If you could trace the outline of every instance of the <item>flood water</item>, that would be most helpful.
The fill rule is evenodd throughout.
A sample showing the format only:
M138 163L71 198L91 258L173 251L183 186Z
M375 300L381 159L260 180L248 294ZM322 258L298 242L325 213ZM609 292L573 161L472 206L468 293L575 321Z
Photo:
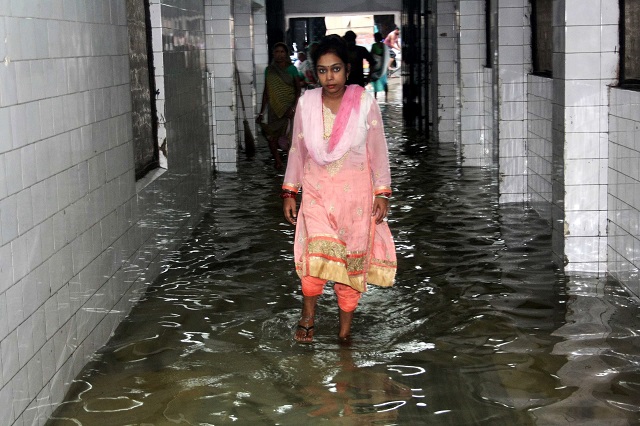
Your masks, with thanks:
M267 425L335 424L342 425L640 425L640 322L638 304L616 284L603 279L566 277L552 266L549 225L523 206L499 206L491 170L459 167L455 150L408 136L402 129L399 103L382 104L389 142L395 191L389 223L397 243L398 271L396 286L390 289L372 287L362 298L354 319L351 347L337 345L337 308L333 290L328 288L319 303L314 344L298 344L291 339L300 314L301 294L292 259L294 229L284 221L278 196L282 175L275 172L263 143L255 160L242 162L239 174L216 176L212 206L188 242L169 257L163 272L106 345L77 378L64 403L54 413L47 425L213 425L236 424Z

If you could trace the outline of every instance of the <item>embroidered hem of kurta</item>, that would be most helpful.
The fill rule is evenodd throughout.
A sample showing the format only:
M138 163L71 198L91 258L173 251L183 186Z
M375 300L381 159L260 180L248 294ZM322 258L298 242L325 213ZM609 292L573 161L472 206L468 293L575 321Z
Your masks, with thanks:
M309 239L307 247L307 252L304 256L302 262L296 262L296 270L299 276L313 276L345 284L361 292L365 292L367 283L383 287L392 287L397 267L397 262L378 259L370 259L367 266L366 252L347 252L344 243L335 238L324 236L317 236ZM365 279L365 269L368 271Z

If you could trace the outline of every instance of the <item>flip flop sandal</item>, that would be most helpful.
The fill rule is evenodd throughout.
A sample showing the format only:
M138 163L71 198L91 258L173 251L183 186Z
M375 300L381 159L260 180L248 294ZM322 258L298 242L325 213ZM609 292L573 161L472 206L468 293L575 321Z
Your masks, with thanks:
M312 337L314 336L309 336L309 333L313 331L314 329L314 325L309 325L311 326L306 327L300 324L298 324L297 327L297 329L301 329L305 331L305 336L304 334L303 338ZM298 342L305 343L311 343L309 342L297 340Z

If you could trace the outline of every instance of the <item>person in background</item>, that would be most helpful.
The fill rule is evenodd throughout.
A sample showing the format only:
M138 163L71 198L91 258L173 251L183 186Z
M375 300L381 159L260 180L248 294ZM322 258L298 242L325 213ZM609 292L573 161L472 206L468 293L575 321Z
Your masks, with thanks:
M304 63L307 59L307 56L305 52L303 51L299 51L297 54L297 60L295 64L294 63L300 74L300 71Z
M399 43L399 33L400 33L399 29L396 25L393 30L388 34L384 41L385 45L387 45L389 49L390 54L389 65L388 64L389 69L394 68L397 66L395 58L396 58L396 54L394 50L395 49L400 52L401 51L401 47Z
M375 65L374 59L369 51L363 46L356 45L356 34L352 31L347 31L344 36L344 40L346 41L348 49L350 72L348 75L346 85L357 84L363 87L368 83L368 79L364 76L363 60L367 61L369 65L369 69L372 69Z
M275 169L281 170L284 165L279 152L279 144L282 139L291 137L291 122L294 116L296 104L301 92L299 73L295 66L291 64L288 47L283 42L277 42L272 49L273 61L265 70L265 85L263 93L261 109L256 120L261 125L269 144L270 151L275 161ZM264 113L268 107L268 123L263 124Z
M303 59L298 68L301 80L302 89L307 89L317 87L317 83L315 75L313 68L312 60L304 53ZM314 44L313 43L309 49L313 49ZM300 59L300 52L299 57Z
M316 304L327 282L333 282L339 309L339 343L349 343L352 319L362 293L366 291L368 283L384 287L392 287L397 267L395 245L386 220L391 192L391 179L387 147L380 110L374 98L358 84L347 85L349 70L348 49L344 40L338 35L330 35L321 40L312 57L321 88L307 90L300 98L294 121L293 139L281 192L285 219L296 227L294 242L295 269L301 280L303 299L302 313L294 335L295 341L307 343L313 341ZM302 198L298 211L296 199L302 188Z
M370 77L371 84L373 88L375 98L377 99L377 93L383 91L385 94L385 101L387 100L388 94L387 72L389 60L389 48L382 42L383 38L381 32L375 32L374 37L375 42L371 48L371 53L375 61L375 67L371 70Z

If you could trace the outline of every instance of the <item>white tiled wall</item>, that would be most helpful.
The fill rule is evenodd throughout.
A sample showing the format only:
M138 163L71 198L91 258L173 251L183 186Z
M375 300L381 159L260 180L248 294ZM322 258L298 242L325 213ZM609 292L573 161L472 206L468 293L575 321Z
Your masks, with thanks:
M499 131L498 138L499 142L500 203L516 202L521 203L526 200L526 144L527 128L526 121L527 116L526 93L527 74L530 72L531 64L529 13L529 2L525 0L501 0L499 4L498 19L498 50L499 124Z
M530 205L536 210L541 217L551 223L552 187L552 114L553 80L549 78L532 75L528 76L527 110L528 117L527 122L527 188Z
M209 97L212 104L210 112L210 126L214 141L213 152L216 170L223 172L233 172L237 170L238 147L238 133L236 103L236 92L234 72L234 21L231 0L204 0L205 10L206 52L207 69L211 76L210 80Z
M486 68L485 2L478 0L457 1L456 5L459 15L459 41L458 51L451 53L442 37L449 21L449 15L445 15L443 24L438 2L439 57L444 50L444 59L439 60L439 67L444 67L444 71L439 73L440 106L439 110L441 139L453 125L454 136L459 134L464 166L490 166L496 159L496 151L499 157L500 187L500 203L524 202L527 198L526 183L527 100L525 95L531 60L530 46L529 3L525 0L507 0L492 3L495 10L491 11L497 19L498 29L492 29L497 51L497 59L491 64L493 68ZM447 86L459 60L460 73L453 88ZM454 114L448 114L450 103L454 105ZM455 64L448 64L445 60L453 60Z
M551 209L552 227L552 257L555 265L564 265L565 260L564 251L565 247L564 210L564 200L565 196L564 185L564 92L565 80L557 76L564 76L565 47L564 16L565 0L553 0L553 17L552 21L553 31L553 44L552 63L554 78L552 84L552 152L552 203Z
M253 40L254 44L253 48L254 60L255 97L253 101L254 109L254 113L259 111L265 82L264 75L264 70L268 65L269 58L267 41L266 8L264 0L253 1L254 6L253 11L253 30L254 36ZM260 3L260 7L256 7L256 3Z
M495 112L494 111L494 93L497 93L493 86L494 74L494 69L486 67L483 72L484 94L484 104L483 108L484 114L484 134L485 144L487 151L487 157L493 158L494 141L495 137L494 132L495 122L497 121Z
M491 164L491 140L487 140L485 129L485 90L484 73L486 59L484 39L485 39L485 0L472 0L460 2L460 73L459 80L461 95L460 103L461 107L460 138L465 166L481 166Z
M194 224L208 199L207 184L210 172L205 121L181 119L175 114L167 133L175 145L169 152L169 170L144 188L135 184L128 65L128 42L124 1L85 0L57 2L0 2L0 87L0 425L43 424L57 402L61 401L70 382L96 349L101 346L158 272L164 252L174 247ZM193 81L193 76L173 67L175 81L185 77ZM202 102L191 99L191 112L202 110Z
M552 119L561 123L553 137L553 143L557 152L555 164L562 164L562 178L558 180L557 197L558 222L562 224L562 229L555 227L556 239L564 238L563 256L566 263L565 270L575 272L606 273L607 216L608 124L608 86L616 82L618 54L617 17L601 0L583 0L578 7L574 0L559 1L554 19L554 38L563 49L554 48L554 76L555 81L554 94L558 116ZM584 41L587 33L590 42Z
M440 142L457 142L459 131L456 127L456 108L458 104L456 88L458 55L457 50L457 37L456 14L457 0L445 0L437 2L437 46L438 74L437 78L438 94L438 127L437 132Z
M238 136L243 147L246 140L244 132L243 121L246 118L251 127L252 133L255 136L255 124L254 101L255 97L254 90L254 41L252 7L252 0L235 0L233 4L235 38L234 47L235 45L234 54L242 89L241 93L244 99L245 111L243 115L241 106L240 91L236 93L237 98L236 102L239 112L236 123Z
M640 279L638 272L640 265L640 102L640 93L618 89L611 89L608 148L609 156L608 173L608 272L628 287L631 291L640 297Z
M609 89L616 81L619 15L617 5L599 0L554 0L553 79L530 76L530 55L529 2L525 0L504 0L499 2L498 56L497 69L479 69L482 62L477 60L478 51L484 47L484 36L468 37L481 24L476 2L460 0L454 5L459 12L460 39L451 39L449 30L456 21L451 14L450 2L438 3L438 65L445 69L438 73L441 126L441 140L456 142L455 135L460 134L465 165L482 165L480 151L491 152L494 136L498 141L501 203L528 201L552 226L554 261L568 272L603 273L607 271L607 230L608 238L609 269L638 295L637 258L633 247L637 247L638 230L633 219L637 215L633 191L628 184L636 173L635 155L618 139L632 134L631 127L637 126L637 116L624 116L610 111ZM614 90L610 108L616 108L623 101L637 106L637 98ZM460 93L459 125L451 108L456 106L456 93ZM451 79L456 70L456 56L460 61L460 77ZM474 104L478 99L483 103L477 109ZM475 91L479 78L483 87ZM494 116L495 106L499 108L496 121ZM480 115L481 125L476 122L476 113ZM452 80L460 86L449 87ZM453 127L453 137L446 135Z

